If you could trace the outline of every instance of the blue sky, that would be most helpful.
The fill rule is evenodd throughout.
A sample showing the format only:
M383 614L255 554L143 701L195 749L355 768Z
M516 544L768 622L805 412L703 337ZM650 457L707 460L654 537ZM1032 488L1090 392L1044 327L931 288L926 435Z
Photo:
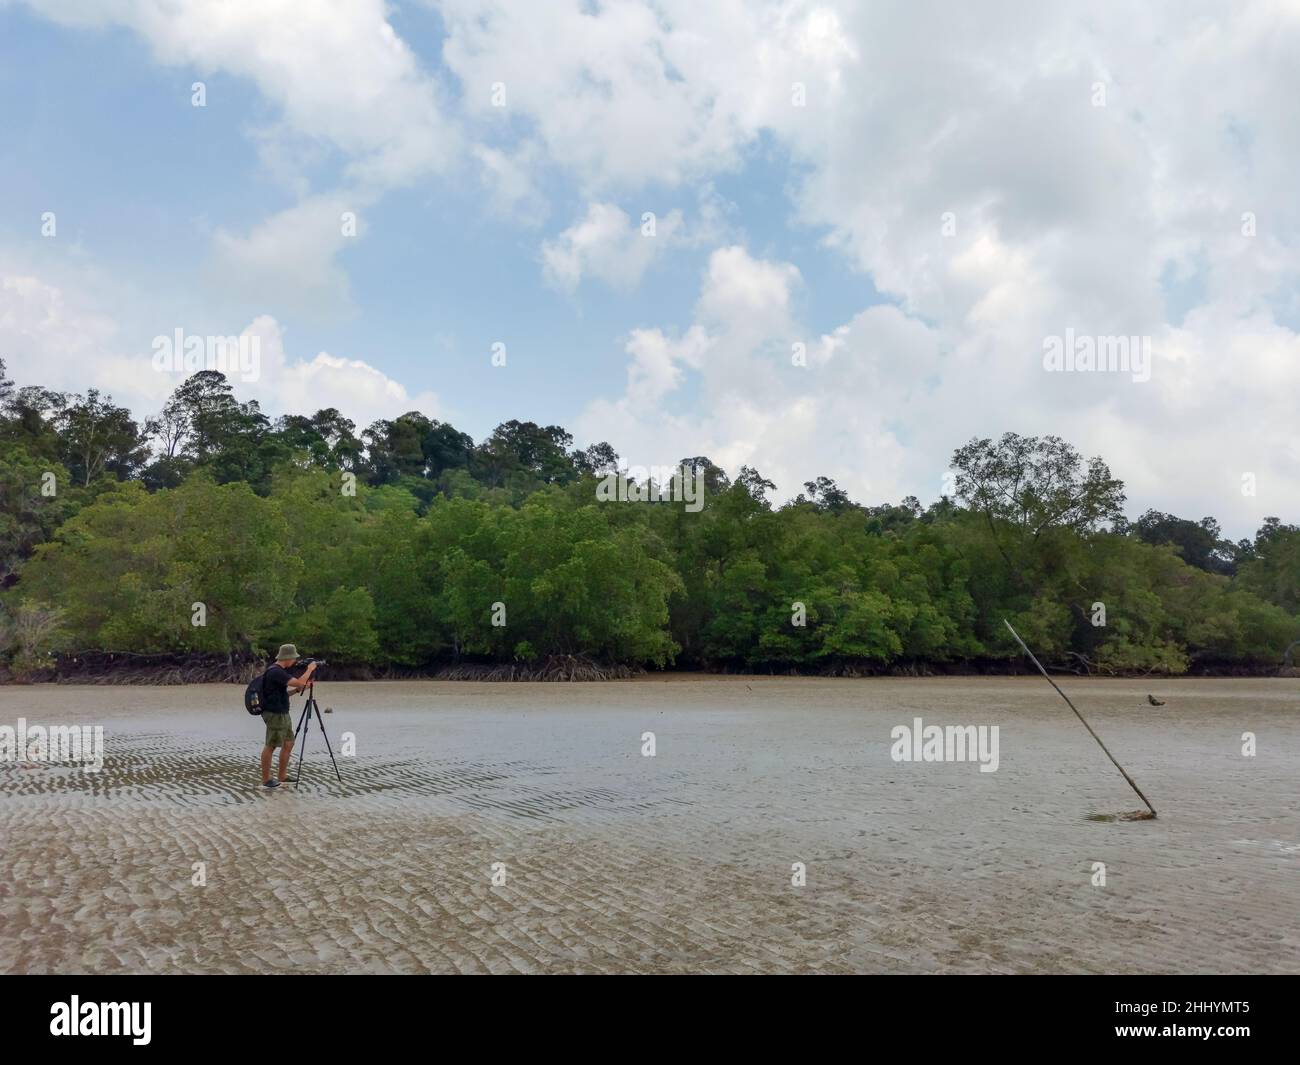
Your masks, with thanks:
M121 27L63 28L15 6L0 13L4 55L0 115L7 133L0 193L7 205L0 236L7 246L43 251L33 219L56 207L61 238L111 276L130 279L138 304L123 343L147 354L152 337L180 326L194 332L234 333L259 314L274 314L299 354L324 350L366 360L417 391L432 389L445 399L445 414L478 438L507 417L571 425L592 394L621 394L626 372L621 346L630 327L687 327L710 247L678 248L649 269L634 290L562 291L544 281L538 244L562 229L586 204L564 176L541 175L547 195L545 212L521 221L492 209L477 186L441 177L390 192L363 212L365 235L338 255L347 276L351 305L286 308L210 284L208 246L214 226L241 232L293 204L296 197L259 162L250 130L275 120L274 112L245 79L155 63L142 38ZM759 255L796 262L810 282L800 296L808 320L829 329L877 297L866 275L846 268L841 256L818 245L822 227L803 226L790 218L791 161L778 143L755 141L735 166L711 179L735 235ZM433 12L410 6L394 8L393 26L405 31L429 71L440 78L441 22ZM631 215L689 205L693 191L650 181L622 206ZM346 156L319 145L306 173L314 189L342 184ZM495 341L507 343L509 374L496 373L488 357ZM200 79L208 88L205 108L192 107L190 86ZM276 406L254 386L246 395Z
M1283 4L1157 6L1135 23L1119 5L990 6L982 19L952 6L911 10L797 0L516 5L480 0L213 3L208 0L0 1L0 351L19 384L105 388L143 417L176 385L149 365L152 338L171 333L259 336L266 361L260 379L238 389L273 413L335 404L360 424L418 407L479 437L510 417L566 425L581 445L607 438L629 462L652 465L703 452L730 469L754 464L788 495L817 474L833 475L864 501L938 496L950 452L973 435L1052 431L1105 458L1130 487L1130 508L1218 515L1239 535L1300 499L1300 446L1289 410L1299 378L1294 125L1285 103L1300 85L1281 45L1300 39L1300 16ZM1150 336L1155 353L1151 376L1045 373L1044 341L1065 332ZM1204 54L1209 31L1231 44L1232 62ZM357 236L338 232L343 209L359 216ZM657 235L640 235L642 212L656 212ZM489 364L496 341L507 344L507 367ZM206 84L206 107L191 106L192 82ZM45 211L57 215L57 236L40 235Z

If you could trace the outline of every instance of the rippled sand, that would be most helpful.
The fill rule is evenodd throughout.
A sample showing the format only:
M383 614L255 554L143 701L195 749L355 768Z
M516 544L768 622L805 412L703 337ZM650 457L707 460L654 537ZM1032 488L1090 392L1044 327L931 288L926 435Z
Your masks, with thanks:
M1158 822L1094 821L1141 805L1065 706L1041 679L858 680L668 677L604 684L323 683L318 692L336 750L346 731L356 734L356 757L339 759L344 785L335 784L319 733L311 732L302 788L265 793L256 778L262 725L244 713L238 686L172 688L0 687L0 724L103 724L108 759L102 774L0 761L0 970L7 972L775 972L1300 972L1300 683L1285 680L1183 681L1159 685L1166 707L1145 705L1155 682L1070 681L1065 686L1161 812ZM982 774L974 764L894 764L889 730L917 716L929 724L1001 725L999 772ZM1241 756L1242 732L1257 734L1258 756ZM806 863L807 886L791 886L793 862ZM644 731L655 732L657 756L641 756ZM1106 886L1092 886L1093 862L1106 862ZM207 886L192 886L194 862L205 863ZM493 863L504 863L505 885L492 885Z

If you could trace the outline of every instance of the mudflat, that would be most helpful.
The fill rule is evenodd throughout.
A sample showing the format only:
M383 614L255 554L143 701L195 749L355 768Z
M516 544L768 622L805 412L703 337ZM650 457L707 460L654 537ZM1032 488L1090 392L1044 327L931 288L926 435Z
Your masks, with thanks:
M0 724L103 726L104 762L100 773L34 759L0 761L0 971L11 973L96 972L1300 972L1300 682L1293 680L1062 680L1062 684L1161 813L1156 821L1110 820L1142 805L1058 696L1039 678L825 679L676 676L591 684L325 683L317 691L344 783L336 784L319 730L309 732L302 785L266 792L257 778L262 723L243 712L240 687L0 687ZM997 771L982 771L979 761L896 761L895 728L922 725L998 727ZM1244 733L1254 734L1255 755L1243 755Z

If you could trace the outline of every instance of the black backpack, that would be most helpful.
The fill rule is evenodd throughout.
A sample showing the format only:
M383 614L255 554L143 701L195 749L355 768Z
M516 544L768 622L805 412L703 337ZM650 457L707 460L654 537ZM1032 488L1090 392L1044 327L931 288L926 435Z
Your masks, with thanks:
M244 701L246 709L250 715L259 716L263 713L263 687L265 671L249 682L245 690Z

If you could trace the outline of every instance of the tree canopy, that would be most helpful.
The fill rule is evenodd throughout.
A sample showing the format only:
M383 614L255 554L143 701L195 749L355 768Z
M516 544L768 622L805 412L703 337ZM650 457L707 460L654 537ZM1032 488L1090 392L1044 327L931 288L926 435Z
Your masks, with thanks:
M0 656L28 663L61 648L249 656L287 640L341 661L415 668L457 659L526 663L560 653L655 667L830 671L941 668L1015 657L1001 618L1008 617L1043 659L1092 671L1167 671L1271 666L1300 634L1300 528L1271 517L1252 541L1228 542L1212 517L1194 521L1152 510L1130 523L1123 515L1124 487L1100 457L1086 459L1057 436L974 439L954 452L955 494L935 502L859 503L831 478L815 476L793 500L778 504L773 483L747 465L732 478L705 456L686 457L679 467L703 482L703 508L696 513L675 502L598 502L596 483L621 462L607 441L578 448L564 428L507 420L482 441L413 410L360 431L334 408L269 420L254 403L239 403L221 373L195 373L143 426L93 389L81 397L12 384L0 364Z

